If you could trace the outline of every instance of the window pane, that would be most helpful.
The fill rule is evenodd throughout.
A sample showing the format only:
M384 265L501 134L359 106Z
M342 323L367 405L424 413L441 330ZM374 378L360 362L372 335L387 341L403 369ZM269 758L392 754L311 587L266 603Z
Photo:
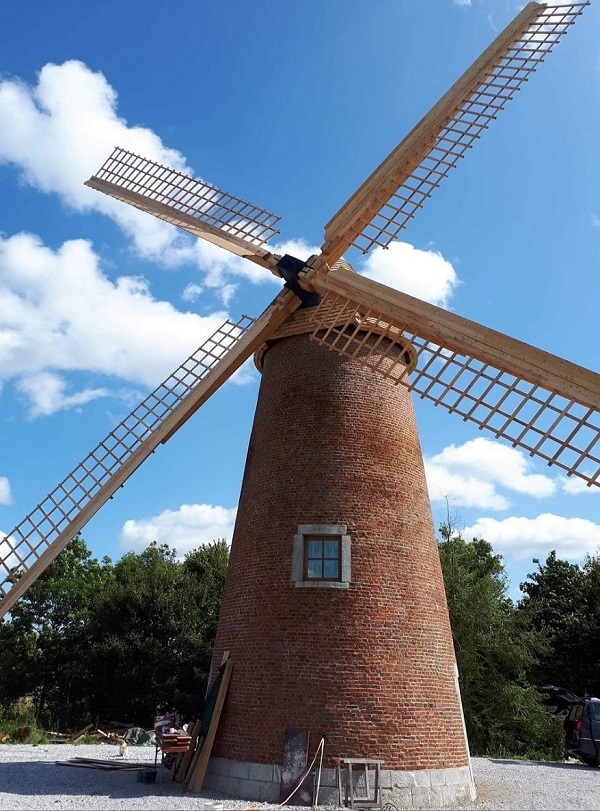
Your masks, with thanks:
M308 558L322 558L323 554L322 552L323 542L318 540L308 540L308 550L307 554Z
M332 541L324 541L324 558L339 558L339 543L336 539L335 541L331 540Z
M336 560L326 559L324 562L324 578L329 579L339 579L339 564L337 558Z
M308 578L316 578L321 579L323 576L323 564L321 560L309 560L307 564L307 574Z

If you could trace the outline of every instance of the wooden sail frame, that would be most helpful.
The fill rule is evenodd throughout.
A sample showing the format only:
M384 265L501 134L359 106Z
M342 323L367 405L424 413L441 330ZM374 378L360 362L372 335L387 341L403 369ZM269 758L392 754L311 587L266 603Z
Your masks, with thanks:
M54 490L2 540L3 556L0 560L0 618L6 613L68 543L160 444L164 444L192 415L253 353L300 303L289 291L283 291L257 320L244 316L236 323L227 321L191 356L171 375L139 404L114 430L110 432Z
M399 233L500 112L589 4L588 2L553 6L532 2L527 4L517 16L365 181L325 226L325 241L314 267L323 273L353 245L365 253L377 244L385 248Z
M321 305L312 312L313 340L383 374L395 383L402 383L418 395L509 442L591 484L600 485L600 375L535 347L354 273L339 266L323 277L315 275L312 280L314 288L322 294ZM411 347L416 359L407 366L394 352L393 346L403 341ZM389 353L381 351L381 336L389 337Z

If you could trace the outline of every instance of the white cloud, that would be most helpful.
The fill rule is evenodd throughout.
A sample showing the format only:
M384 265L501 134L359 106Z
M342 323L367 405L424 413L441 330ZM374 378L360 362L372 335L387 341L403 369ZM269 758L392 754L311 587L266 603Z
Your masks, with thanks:
M454 0L454 3L459 6L465 7L473 5L472 4L472 0Z
M457 506L497 510L507 509L510 505L508 498L497 491L498 487L537 498L548 497L556 492L556 484L552 478L530 472L531 464L528 458L520 451L488 439L481 437L469 441L460 446L451 445L435 456L424 458L430 498L435 502L444 501L447 496Z
M364 262L362 268L357 268L362 274L369 278L436 305L446 307L459 281L452 265L438 252L430 250L420 250L406 242L396 241L391 243L387 249L380 247L375 248Z
M16 545L15 541L9 536L4 531L0 530L0 559L4 565L0 567L0 585L7 575L6 566L10 569L14 567L18 564L18 560L14 553L12 544ZM4 538L7 538L12 543L8 544Z
M98 170L112 152L116 145L184 173L192 173L182 153L165 146L157 135L147 127L130 126L117 112L117 94L102 73L93 71L83 62L72 60L59 65L48 63L40 70L37 84L31 87L17 78L0 80L0 164L8 163L17 167L24 182L43 192L57 194L65 205L80 212L98 212L110 217L129 237L140 255L169 266L192 263L207 273L206 286L219 288L227 276L240 276L255 282L274 279L273 275L256 265L202 240L193 239L174 227L132 207L84 186L84 182ZM230 287L225 294L233 294Z
M592 213L591 218L593 226L600 228L600 216L593 214Z
M12 502L12 498L10 484L9 479L0 475L0 504L5 505L10 505ZM5 536L0 530L0 537Z
M473 525L464 529L464 538L481 537L493 545L496 552L503 554L510 554L518 561L534 556L543 557L554 549L559 557L573 561L580 560L588 553L592 554L597 552L600 542L600 526L588 520L579 518L567 518L549 513L544 513L533 519L513 516L502 520L484 517L480 519Z
M139 251L146 256L160 255L174 240L175 230L167 224L84 186L84 182L99 168L117 145L185 172L187 168L185 160L181 154L164 146L160 138L148 128L129 126L116 112L117 94L101 72L93 72L83 62L72 60L59 65L48 63L40 71L37 85L31 88L18 79L6 79L0 83L0 162L12 163L19 168L24 182L44 192L58 194L65 204L78 211L97 211L110 216L134 241Z
M111 395L107 388L98 388L94 389L88 388L70 395L66 393L67 383L57 375L49 372L41 372L17 381L17 390L25 396L29 403L29 417L33 418L50 415L59 411L82 406L93 400Z
M311 255L320 253L320 248L317 246L311 245L303 239L291 239L284 242L276 243L272 246L274 251L282 256L288 254L302 260L307 260Z
M595 494L600 493L600 486L597 484L593 484L588 486L586 481L577 476L572 476L572 477L564 479L562 483L562 489L567 493L573 495L578 495L584 493L593 493Z
M54 410L81 405L93 398L107 395L106 387L85 388L81 391L69 391L60 373L81 371L92 372L146 386L155 386L191 354L227 317L223 311L205 317L176 310L170 303L154 299L145 279L137 277L120 277L114 283L101 272L98 259L88 242L81 240L66 241L56 252L43 245L38 238L30 234L20 234L7 239L0 238L0 385L10 379L16 380L20 392L30 399L32 415L50 413Z
M182 294L182 300L190 302L194 302L200 297L204 290L204 289L201 285L194 283L189 283L185 288Z
M170 548L175 548L180 556L200 546L221 538L231 541L237 508L229 508L204 504L184 504L177 510L167 510L154 517L138 520L129 520L124 524L120 534L120 541L123 549L144 550L152 541L169 544Z

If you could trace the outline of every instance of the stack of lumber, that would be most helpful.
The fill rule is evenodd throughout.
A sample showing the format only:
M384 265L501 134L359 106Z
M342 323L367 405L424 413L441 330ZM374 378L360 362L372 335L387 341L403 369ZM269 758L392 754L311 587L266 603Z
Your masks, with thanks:
M173 733L164 733L158 730L156 731L156 744L164 753L184 753L188 751L192 740L191 736L186 734L177 732Z
M178 755L171 771L172 779L185 784L186 789L193 792L199 792L202 787L227 691L231 675L233 662L227 651L224 655L220 670L221 679L219 684L213 683L208 693L208 698L213 692L214 705L205 736L202 735L202 726L201 721L197 720L191 732L188 745L182 753Z

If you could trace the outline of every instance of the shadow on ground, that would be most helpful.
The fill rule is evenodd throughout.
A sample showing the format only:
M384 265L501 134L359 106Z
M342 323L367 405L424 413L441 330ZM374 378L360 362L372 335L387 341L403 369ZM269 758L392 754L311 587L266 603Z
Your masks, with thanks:
M162 775L160 769L155 784L138 783L136 779L138 770L124 771L109 771L60 765L54 762L32 761L23 762L0 762L0 784L3 794L26 795L66 795L103 796L115 798L127 798L157 796L182 796L183 786L169 780L165 771Z

